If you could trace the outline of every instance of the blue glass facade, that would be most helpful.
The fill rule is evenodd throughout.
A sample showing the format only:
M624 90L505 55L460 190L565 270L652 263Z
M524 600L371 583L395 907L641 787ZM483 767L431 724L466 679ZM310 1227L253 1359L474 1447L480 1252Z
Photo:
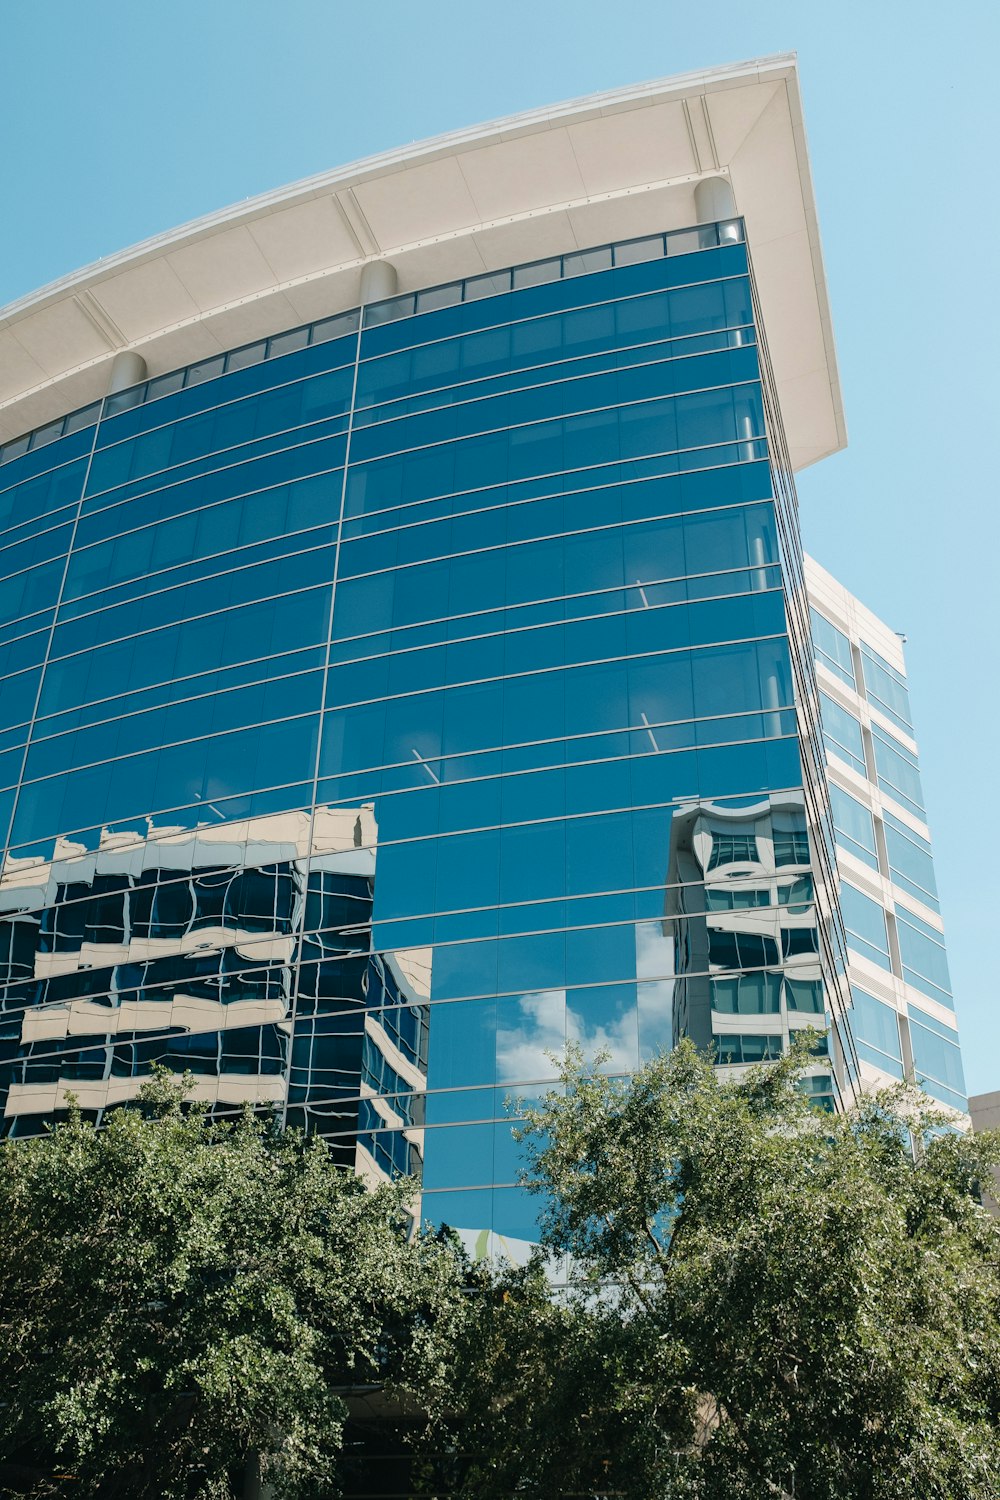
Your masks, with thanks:
M324 1134L359 1171L422 1173L422 1213L467 1229L530 1239L534 1214L521 1189L504 1098L530 1094L552 1076L547 1054L572 1038L622 1071L687 1033L735 1066L779 1053L792 1030L836 1011L829 841L822 835L823 775L795 509L739 224L573 255L366 308L149 383L3 454L2 787L8 844L0 893L5 932L2 1067L5 1129L25 1134L64 1109L68 1091L93 1115L130 1097L154 1060L195 1073L198 1093L222 1111L248 1097ZM836 1043L841 1078L853 1069L848 1037Z

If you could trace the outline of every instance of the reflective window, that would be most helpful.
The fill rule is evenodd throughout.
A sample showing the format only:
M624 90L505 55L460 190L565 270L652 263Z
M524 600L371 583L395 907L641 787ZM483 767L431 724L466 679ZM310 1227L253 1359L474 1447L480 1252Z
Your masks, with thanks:
M750 909L769 905L771 898L769 889L733 889L710 887L705 892L707 911L730 911Z
M831 781L829 791L835 836L839 846L874 869L878 870L878 861L873 817L870 810Z
M757 862L759 857L755 835L749 834L737 834L726 832L713 832L709 869L740 862Z
M887 971L891 968L885 913L881 905L847 882L841 882L841 905L849 946Z
M781 1007L781 973L756 972L725 978L712 978L711 983L712 1007L721 1013L730 1014L779 1014Z
M826 695L819 692L824 736L828 750L849 765L862 776L867 776L862 729L858 720Z
M854 691L857 687L850 641L844 634L815 609L811 608L810 615L816 660L837 676Z
M900 887L934 910L939 910L931 847L928 841L890 813L884 812L883 819L891 878Z
M784 996L789 1010L822 1015L825 1009L825 1000L823 982L819 979L798 978L786 973L784 981Z
M872 737L878 783L883 792L919 816L923 813L923 797L917 760L901 743L873 726Z
M709 928L709 963L724 968L752 968L778 965L778 947L774 938L758 932L713 928Z
M898 902L896 908L896 921L904 980L929 996L948 1006L952 1006L951 987L943 933L922 920Z
M866 695L872 705L908 733L912 735L912 721L907 687L905 677L869 646L862 641L861 652Z
M775 829L773 836L774 859L776 867L805 864L809 864L809 848L808 835L805 829L790 830L786 829Z
M455 1223L473 1248L487 1230L529 1241L537 1208L522 1189L504 1098L537 1096L567 1040L620 1074L687 1035L739 1065L778 1056L790 1024L823 1020L831 984L817 914L831 883L826 846L810 847L805 809L822 803L815 747L800 744L792 664L812 649L796 610L797 519L777 454L773 487L746 251L711 225L571 254L410 293L357 313L289 330L115 394L95 426L44 431L2 455L0 507L0 785L18 860L0 958L9 1047L0 1062L5 1131L31 1133L74 1092L89 1119L134 1096L154 1062L191 1071L219 1119L251 1105L326 1138L337 1161L372 1180L411 1173L421 1216ZM831 719L847 757L864 749Z
M917 1080L926 1091L944 1103L964 1112L968 1108L963 1070L957 1035L954 1030L912 1005L909 1007L911 1043Z
M734 1035L717 1035L716 1040L716 1051L717 1061L724 1065L738 1063L750 1064L775 1059L781 1056L783 1051L783 1043L780 1035L736 1034Z
M903 1063L897 1014L893 1007L877 999L859 987L851 986L852 1010L851 1025L860 1057L899 1079L903 1079Z

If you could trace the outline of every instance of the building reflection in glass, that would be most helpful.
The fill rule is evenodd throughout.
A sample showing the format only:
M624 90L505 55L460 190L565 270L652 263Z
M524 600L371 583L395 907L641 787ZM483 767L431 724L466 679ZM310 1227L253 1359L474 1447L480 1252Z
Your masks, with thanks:
M11 858L0 882L0 903L10 940L2 979L4 1122L7 1133L30 1134L65 1110L71 1094L89 1119L134 1098L154 1063L194 1075L194 1096L220 1117L249 1103L328 1138L337 1158L369 1178L420 1172L431 964L429 949L379 953L370 946L378 829L371 806L288 812L194 828L149 826L145 836L105 831L91 852L64 838L50 861Z
M374 305L244 368L238 361L104 403L95 424L0 465L8 520L45 538L30 604L10 603L0 726L11 730L0 790L10 849L2 880L4 1129L35 1132L75 1094L90 1117L133 1098L154 1061L195 1075L198 1095L220 1115L251 1104L325 1136L341 1162L368 1175L420 1171L425 1218L515 1242L534 1238L537 1203L525 1192L505 1101L548 1088L567 1040L623 1075L688 1031L727 1060L767 1054L799 1019L823 1019L811 933L805 862L775 863L778 832L802 817L771 790L802 787L816 801L805 613L796 607L801 562L792 483L767 425L774 408L740 225L726 223L554 260L544 280L514 272L452 304ZM737 836L773 817L767 864L712 864L711 828ZM737 873L770 904L739 907Z
M673 1039L690 1036L700 1048L711 1049L719 1064L733 1067L780 1057L792 1032L807 1027L825 1029L827 1024L820 925L804 803L802 793L776 793L743 806L704 801L677 807L672 820L665 928L672 936L675 966Z

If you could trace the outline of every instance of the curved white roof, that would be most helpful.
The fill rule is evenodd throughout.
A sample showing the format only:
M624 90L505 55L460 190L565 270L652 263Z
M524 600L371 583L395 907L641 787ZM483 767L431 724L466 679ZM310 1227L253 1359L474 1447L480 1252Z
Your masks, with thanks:
M421 142L310 178L207 216L78 271L0 310L0 442L103 396L114 353L134 348L153 376L272 333L357 305L361 267L371 259L391 260L403 292L547 256L695 223L694 187L703 177L728 175L746 225L793 466L798 469L844 446L846 437L794 55L789 54L598 94Z

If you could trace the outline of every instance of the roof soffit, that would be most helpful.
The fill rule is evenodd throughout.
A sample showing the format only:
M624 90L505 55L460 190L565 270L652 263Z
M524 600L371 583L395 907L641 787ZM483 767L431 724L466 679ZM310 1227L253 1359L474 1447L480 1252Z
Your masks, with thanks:
M446 136L328 173L226 210L109 258L0 311L0 441L58 414L104 393L110 357L121 347L137 348L154 374L239 342L357 303L360 266L374 256L393 258L404 290L614 239L693 222L693 186L704 174L730 173L739 210L745 215L789 440L798 464L812 461L844 444L837 377L793 57L784 56L591 97Z

